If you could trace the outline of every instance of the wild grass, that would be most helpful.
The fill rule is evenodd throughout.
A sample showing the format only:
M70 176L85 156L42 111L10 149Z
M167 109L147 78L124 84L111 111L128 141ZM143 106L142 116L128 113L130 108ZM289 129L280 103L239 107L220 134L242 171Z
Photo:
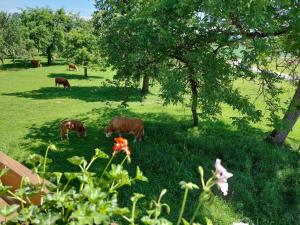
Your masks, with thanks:
M146 199L139 204L140 210L148 207L148 200L157 198L161 190L165 188L169 191L163 200L171 206L171 213L164 216L176 222L183 193L178 184L183 180L200 184L197 168L200 164L205 168L206 177L210 176L216 158L220 158L225 167L235 175L229 181L229 195L224 197L215 189L216 199L211 207L202 209L202 213L212 219L214 224L227 225L235 221L253 222L255 224L298 224L300 217L300 154L298 148L300 141L299 122L289 137L288 142L292 147L278 147L264 142L264 138L270 130L266 120L240 130L233 126L230 117L240 115L225 104L223 114L215 121L201 121L199 129L193 128L189 109L181 105L162 106L162 101L158 96L158 86L152 87L150 95L146 99L140 98L139 89L105 85L105 80L112 78L114 72L90 72L89 79L84 79L82 68L77 72L67 71L67 65L62 62L58 65L48 67L23 69L21 66L14 70L10 65L6 71L0 71L0 149L16 159L26 164L28 154L35 153L43 154L48 144L53 142L62 152L50 152L49 156L53 161L50 171L73 171L77 170L66 159L75 155L91 157L98 146L111 155L113 138L106 139L103 130L105 126L113 116L119 115L139 117L145 120L145 141L133 145L133 136L126 135L133 152L132 163L127 165L129 172L133 174L137 164L148 178L150 182L123 189L120 195L121 204L129 205L132 192L139 192L147 195ZM67 118L80 119L87 126L88 136L78 140L75 133L70 133L70 141L61 141L59 134L60 121ZM235 85L254 100L257 95L258 86L253 83L238 81ZM65 90L61 87L55 87L54 79L57 75L68 78L72 87L71 90ZM188 207L184 216L190 218L198 197L197 192L192 192L188 199ZM291 98L294 88L286 82L284 86L286 91L282 98L283 103ZM99 173L107 163L100 161L93 166L92 170ZM264 110L263 98L259 98L256 102L257 107ZM123 160L119 155L115 162Z

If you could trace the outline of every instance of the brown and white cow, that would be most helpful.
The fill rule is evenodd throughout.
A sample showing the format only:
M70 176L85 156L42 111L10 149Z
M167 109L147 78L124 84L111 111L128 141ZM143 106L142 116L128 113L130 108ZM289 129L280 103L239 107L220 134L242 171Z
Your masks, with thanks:
M114 132L118 134L120 137L122 132L125 133L133 134L135 137L134 141L136 141L138 138L140 142L141 140L144 136L144 124L143 120L137 118L119 117L114 117L108 125L106 126L105 131L106 137L110 137L112 134Z
M71 130L73 130L77 131L77 136L80 137L85 137L87 136L87 132L81 121L77 120L64 120L66 121L62 121L60 126L61 132L61 140L62 140L66 137L68 139L69 139L68 134Z
M78 71L78 67L74 64L73 63L69 63L68 66L69 70L74 70Z
M70 89L70 84L68 80L62 77L59 77L55 78L55 85L58 86L61 84L63 85L65 89L68 88Z

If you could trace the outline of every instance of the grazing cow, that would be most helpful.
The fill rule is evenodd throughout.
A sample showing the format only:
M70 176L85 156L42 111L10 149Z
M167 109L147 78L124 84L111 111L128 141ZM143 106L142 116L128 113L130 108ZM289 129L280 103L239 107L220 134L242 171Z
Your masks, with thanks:
M68 139L69 139L68 135L69 131L73 130L77 131L77 136L80 137L86 137L87 135L87 134L86 130L82 123L78 120L64 120L66 121L62 121L60 126L61 132L61 140L62 140L66 137Z
M71 63L69 64L68 65L69 70L76 70L77 72L78 68L75 64Z
M42 63L41 65L40 60L31 60L31 67L36 68L38 67L42 67Z
M106 137L110 137L112 134L114 132L121 136L121 132L132 134L135 136L134 143L138 138L140 142L141 140L144 136L144 124L143 120L135 118L121 117L114 117L108 125L106 126L105 131Z
M69 88L70 90L70 84L67 79L66 79L62 77L58 77L56 78L55 79L55 85L58 86L61 84L64 86L64 89Z

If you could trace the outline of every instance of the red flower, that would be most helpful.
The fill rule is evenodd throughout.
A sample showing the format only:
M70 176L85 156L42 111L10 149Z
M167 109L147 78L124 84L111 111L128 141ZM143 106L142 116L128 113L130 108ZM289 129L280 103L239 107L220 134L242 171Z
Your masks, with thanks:
M123 137L117 137L119 138L114 138L115 143L113 147L112 147L114 152L113 155L114 155L119 152L124 151L126 155L130 155L131 153L128 146L128 142L127 139L121 138Z

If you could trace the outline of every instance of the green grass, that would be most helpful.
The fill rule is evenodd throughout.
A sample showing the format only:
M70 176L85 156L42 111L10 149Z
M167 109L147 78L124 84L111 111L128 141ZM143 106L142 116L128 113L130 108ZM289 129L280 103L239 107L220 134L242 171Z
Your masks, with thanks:
M118 88L108 85L104 80L112 78L113 72L90 72L90 79L83 79L81 68L78 72L68 71L66 65L61 61L61 65L32 69L14 69L10 66L8 70L0 72L0 149L19 161L26 163L26 159L30 153L44 154L47 144L54 143L62 152L50 152L49 156L53 161L50 171L77 171L66 159L76 155L91 158L95 148L100 147L110 155L113 142L113 138L106 139L103 131L104 127L113 116L122 115L144 118L146 139L142 143L133 144L133 136L126 136L133 151L132 162L127 167L132 176L138 165L149 179L150 183L139 183L129 188L124 188L120 195L121 204L130 205L129 198L134 191L146 194L148 199L156 199L163 188L169 189L163 200L171 206L171 214L164 216L176 222L183 193L179 186L181 180L190 181L199 184L198 166L202 165L205 169L206 177L210 176L216 158L221 158L224 166L235 175L229 180L229 195L224 197L215 189L216 198L212 206L202 210L216 224L228 225L241 220L257 224L297 224L299 220L300 207L300 156L298 148L300 141L299 122L289 137L288 142L292 147L279 147L265 143L263 140L269 130L265 121L240 130L232 126L230 117L240 115L226 105L218 121L201 121L199 130L192 127L190 110L181 105L164 107L158 95L158 86L152 87L152 93L145 99L140 98L138 89L130 88ZM88 134L87 138L77 139L75 133L71 133L69 142L60 140L59 131L60 121L67 118L81 119L87 127ZM252 83L240 81L235 84L246 94L255 99L258 87ZM54 87L55 76L64 76L70 80L71 90ZM183 217L190 218L197 198L197 192L191 192L188 198L188 207ZM294 88L288 84L284 84L286 92L282 97L283 102L290 99ZM99 174L107 162L99 160L92 169ZM264 109L264 105L260 97L256 102L258 108ZM144 199L138 206L149 207ZM129 105L125 109L122 103L125 101ZM115 161L122 161L121 156Z

